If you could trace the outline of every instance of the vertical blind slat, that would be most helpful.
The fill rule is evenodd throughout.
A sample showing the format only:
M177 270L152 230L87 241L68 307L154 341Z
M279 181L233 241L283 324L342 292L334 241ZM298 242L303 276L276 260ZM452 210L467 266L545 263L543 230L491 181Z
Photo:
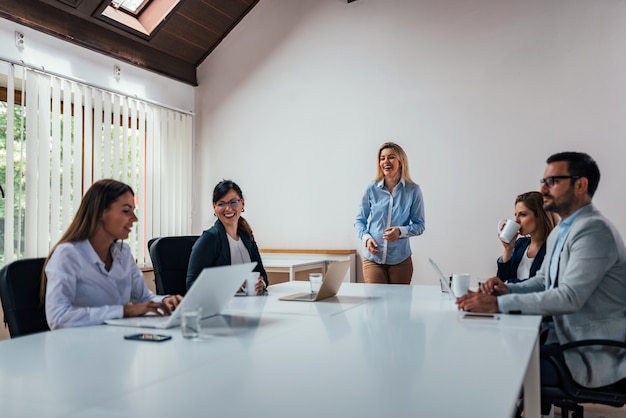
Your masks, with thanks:
M83 148L82 144L83 134L83 105L82 101L83 95L83 86L74 85L73 92L74 115L73 119L74 123L74 127L72 141L73 147L72 170L72 182L73 198L72 196L73 205L72 216L78 209L83 194L82 185L82 178L83 168L82 164L83 158Z
M112 93L105 92L103 96L104 101L103 112L103 137L102 145L103 154L102 169L98 178L99 179L112 177L111 168L111 148L110 150L111 139Z
M124 181L120 171L120 140L121 136L120 127L120 98L118 95L114 95L113 106L113 110L112 141L112 159L113 163L112 174L111 178L119 180Z
M103 96L101 90L94 90L94 108L93 112L94 116L93 125L93 180L94 182L102 177L102 160L103 156L102 151L103 125Z
M61 122L62 112L61 108L62 104L61 96L62 84L62 80L55 77L51 81L52 94L51 105L51 144L50 149L51 159L50 186L50 214L60 213L62 204L61 197ZM62 227L59 216L50 216L50 240L55 243L60 237ZM67 102L63 105L67 106Z
M7 73L7 121L6 144L6 163L5 212L4 235L4 253L5 261L13 261L15 252L14 227L14 219L16 212L13 205L14 199L14 151L15 129L15 106L14 65L9 65Z
M62 180L62 221L63 229L69 225L73 216L72 195L72 179L71 175L72 167L72 152L63 152L62 159L62 167L63 171ZM62 116L63 120L62 133L62 150L72 150L72 131L71 112L65 111L65 109L69 110L72 102L71 95L71 82L64 83L63 95L64 111Z
M38 202L37 225L37 254L47 253L50 234L50 180L49 176L50 168L50 120L51 88L51 78L48 76L41 76L38 85L39 90L38 113L39 128L38 143L39 147L38 158L37 195Z
M145 106L141 103L137 103L138 130L137 131L138 155L138 185L137 192L139 196L144 196L144 200L139 209L139 213L142 217L143 222L140 223L140 228L138 232L142 238L142 241L146 243L142 248L142 262L145 263L149 262L149 254L147 249L147 245L148 240L152 238L151 231L152 233L150 218L147 217L147 208L149 200L147 194L145 173L146 167L146 160L145 127L146 121Z
M83 178L82 180L83 184L82 189L86 191L93 182L93 156L93 121L93 99L92 101L93 88L85 86L85 93L83 97L84 101L84 124L83 139L84 137L83 146Z

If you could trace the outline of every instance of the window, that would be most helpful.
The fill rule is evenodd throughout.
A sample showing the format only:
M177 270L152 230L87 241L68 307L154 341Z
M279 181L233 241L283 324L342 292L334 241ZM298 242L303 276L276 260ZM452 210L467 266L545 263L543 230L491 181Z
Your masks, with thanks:
M71 221L84 193L93 182L102 178L113 178L131 185L136 193L138 222L128 240L139 263L149 262L146 242L151 238L164 235L184 235L189 233L191 225L191 115L167 109L129 97L40 72L0 62L0 74L6 74L4 99L0 101L0 157L0 180L6 196L0 202L0 229L3 245L0 255L0 267L16 258L46 256Z
M179 4L181 0L113 0L110 4L103 9L99 16L100 19L127 32L131 33L145 39L150 39L158 30L162 24L175 9Z
M136 17L138 17L143 8L149 4L151 0L113 0L110 5L117 9L121 9Z

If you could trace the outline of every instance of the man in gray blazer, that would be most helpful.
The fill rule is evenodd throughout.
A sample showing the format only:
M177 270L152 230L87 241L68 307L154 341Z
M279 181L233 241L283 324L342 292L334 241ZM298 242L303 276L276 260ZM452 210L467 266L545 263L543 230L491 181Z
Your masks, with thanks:
M600 175L596 162L585 153L563 152L549 157L541 186L545 208L558 214L562 219L548 237L546 256L541 268L533 278L517 284L505 284L497 278L492 278L480 287L479 293L471 293L457 300L458 308L466 311L529 314L552 316L553 324L547 343L563 344L574 341L590 339L626 340L626 249L618 230L592 205L592 198L598 186ZM615 383L626 377L626 353L595 347L565 351L565 361L575 381L586 387L599 387ZM542 380L555 378L545 371L542 362Z

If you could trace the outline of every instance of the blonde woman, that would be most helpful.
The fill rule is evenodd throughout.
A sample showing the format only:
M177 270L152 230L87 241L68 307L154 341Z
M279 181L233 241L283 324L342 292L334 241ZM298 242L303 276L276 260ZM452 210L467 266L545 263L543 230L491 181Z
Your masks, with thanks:
M366 283L410 284L413 271L410 244L408 238L422 234L425 228L423 199L421 189L410 177L407 156L402 147L392 142L386 142L378 150L377 176L365 189L354 225L358 236L364 244L363 255L363 272Z

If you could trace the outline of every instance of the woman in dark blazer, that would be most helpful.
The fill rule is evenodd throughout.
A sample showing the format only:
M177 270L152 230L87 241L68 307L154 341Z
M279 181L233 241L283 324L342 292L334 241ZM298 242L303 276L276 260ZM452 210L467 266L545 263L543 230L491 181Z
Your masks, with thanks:
M257 295L263 295L268 284L267 274L263 266L258 248L249 224L241 215L244 210L245 203L242 192L237 184L229 180L223 180L216 185L213 192L213 209L217 219L214 225L203 233L193 246L189 261L186 280L187 289L189 289L200 273L205 267L211 267L252 262L258 262L254 270L259 274L255 289Z
M508 243L502 241L504 249L502 256L497 261L497 277L505 282L512 283L522 281L534 276L542 264L546 251L546 241L547 237L555 225L556 216L550 212L546 212L543 208L543 197L540 192L533 191L518 195L515 201L515 221L521 226L517 238Z

